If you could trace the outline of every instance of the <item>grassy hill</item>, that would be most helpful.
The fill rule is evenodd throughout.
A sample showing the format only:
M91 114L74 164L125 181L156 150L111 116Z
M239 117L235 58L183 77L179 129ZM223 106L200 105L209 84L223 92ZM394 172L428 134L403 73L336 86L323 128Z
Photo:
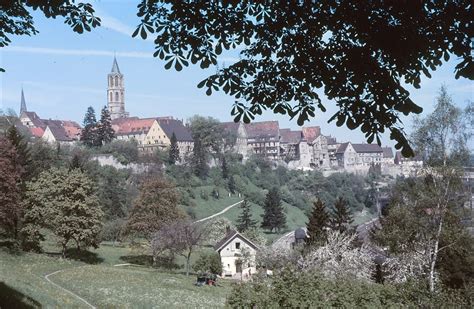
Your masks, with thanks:
M51 275L49 279L83 298L95 306L102 308L123 307L134 307L138 308L153 307L222 307L233 283L220 281L220 287L194 287L195 276L186 277L178 272L163 272L156 269L144 267L118 267L112 266L117 262L124 263L120 256L134 253L128 248L115 247L104 245L98 249L91 252L98 255L96 261L101 261L93 265L78 261L62 259L56 256L50 256L43 254L26 253L19 255L14 255L0 250L0 306L7 308L29 307L86 308L86 304L73 295L46 280L44 276L59 270L63 270L58 273ZM7 296L17 298L12 302L6 303Z

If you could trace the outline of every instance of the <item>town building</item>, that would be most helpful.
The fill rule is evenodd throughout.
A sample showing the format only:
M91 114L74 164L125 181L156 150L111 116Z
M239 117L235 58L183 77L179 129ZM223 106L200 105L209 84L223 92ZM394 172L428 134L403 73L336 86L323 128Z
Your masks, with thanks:
M72 144L80 140L81 130L80 125L73 121L67 120L60 120L42 119L34 112L27 110L27 107L23 89L21 91L20 114L19 118L21 125L29 129L29 130L33 138L40 138L49 143Z
M256 267L256 255L258 248L255 244L236 231L234 230L230 230L223 239L216 244L214 248L220 256L223 269L222 277L229 277L239 279L244 279L248 278L257 272Z
M399 170L398 174L407 177L416 176L418 172L423 166L423 161L421 156L417 155L414 157L410 157L408 158L404 157L400 151L396 151L394 161L395 165L399 168Z
M280 158L280 137L279 126L278 121L266 121L262 122L257 122L245 124L245 128L247 133L248 147L249 153L264 157L272 161L278 161Z
M375 144L359 144L348 142L341 144L336 152L336 156L338 163L339 167L351 172L359 173L366 173L371 165L377 165L381 166L383 157L383 150L379 145Z

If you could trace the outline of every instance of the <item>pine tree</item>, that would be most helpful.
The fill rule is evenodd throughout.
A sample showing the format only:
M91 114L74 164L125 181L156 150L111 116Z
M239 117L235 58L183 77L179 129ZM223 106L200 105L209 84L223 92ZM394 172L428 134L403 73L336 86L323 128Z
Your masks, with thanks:
M239 207L240 207L242 211L237 220L237 228L239 232L244 232L251 228L255 228L257 224L257 221L252 219L252 215L250 211L250 204L246 201L248 200L244 200L240 205Z
M279 193L278 188L274 187L267 193L265 202L264 207L264 213L262 216L263 220L261 226L262 228L269 229L272 233L275 229L278 231L286 226L286 216L281 202L281 198Z
M306 238L306 243L308 246L319 245L323 244L327 239L327 230L330 225L330 219L329 215L326 210L324 203L319 199L313 203L313 208L309 220L307 224L307 230L308 238Z
M78 170L83 171L83 164L81 159L79 155L78 154L74 154L72 159L71 160L69 164L69 169L70 171L76 169L80 169Z
M105 105L101 111L101 117L99 122L97 125L97 138L96 145L98 146L109 143L115 138L115 132L112 127L110 112L106 106Z
M201 179L205 179L207 177L209 170L209 168L207 164L207 160L206 151L203 146L200 139L195 139L194 141L193 156L192 161L195 175L201 178Z
M231 193L234 194L236 190L236 186L234 177L230 175L228 183L228 188Z
M343 232L345 232L349 230L350 226L353 222L353 219L349 209L348 208L346 203L340 196L336 201L334 207L334 211L332 215L331 224L333 229L338 231L342 233Z
M173 165L180 160L180 154L176 136L174 132L173 132L170 140L169 159L169 164Z
M20 180L21 170L21 166L15 163L18 159L18 155L16 149L9 140L0 135L0 236L6 236L7 238L18 239L19 225L21 221L22 206L20 202L20 192L18 184Z
M225 156L223 154L222 159L222 175L223 179L227 179L229 178L229 174L228 167Z
M21 177L21 182L23 183L30 178L31 170L31 156L30 149L27 142L22 134L18 130L15 126L11 126L7 131L7 138L16 150L17 155L17 159L15 160L14 164L19 166L22 170Z
M81 134L81 141L87 146L92 147L97 146L99 140L98 137L97 126L98 126L96 118L94 109L90 106L88 108L84 118L83 124L83 128Z

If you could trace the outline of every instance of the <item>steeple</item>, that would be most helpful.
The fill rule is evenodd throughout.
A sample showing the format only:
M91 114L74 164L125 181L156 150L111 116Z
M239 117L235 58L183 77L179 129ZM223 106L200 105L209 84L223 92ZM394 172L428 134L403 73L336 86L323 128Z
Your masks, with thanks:
M111 73L116 73L121 74L120 69L119 69L117 61L115 56L114 55L114 59L112 68Z
M22 113L27 111L26 102L25 100L23 88L22 87L21 94L21 98L20 115L22 114Z
M107 104L112 120L119 118L129 117L129 114L125 110L125 96L124 77L121 73L115 56L114 57L113 64L111 72L108 75Z

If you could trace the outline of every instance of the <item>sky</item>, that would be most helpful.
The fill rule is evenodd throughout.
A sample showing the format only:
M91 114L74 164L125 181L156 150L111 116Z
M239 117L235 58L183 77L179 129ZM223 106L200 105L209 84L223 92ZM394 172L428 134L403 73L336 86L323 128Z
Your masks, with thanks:
M107 74L111 71L114 53L125 81L125 106L130 115L139 117L170 116L184 120L196 114L213 117L223 121L233 121L230 112L235 99L220 92L215 92L210 96L205 95L205 90L197 88L197 83L216 71L214 67L203 71L197 66L191 66L179 72L164 69L164 62L152 56L155 47L151 39L145 41L140 38L132 38L131 34L139 23L139 19L136 15L138 1L120 0L121 1L100 0L92 2L97 14L102 20L102 26L90 32L79 34L72 31L61 18L47 19L39 13L33 12L35 26L40 33L34 36L11 36L12 43L7 47L0 49L0 66L6 69L6 73L0 73L0 109L4 110L10 108L18 112L20 105L20 94L23 86L28 110L36 112L41 118L71 120L81 123L88 106L93 106L97 112L107 103ZM407 88L413 101L424 109L423 115L432 111L441 84L446 85L455 103L460 107L466 106L468 102L473 100L474 83L466 79L455 80L454 69L459 60L452 57L449 61L432 74L432 79L422 78L421 89ZM352 131L345 127L336 127L335 122L327 123L328 119L336 112L335 103L323 98L323 103L327 109L327 113L317 112L316 117L304 125L321 125L322 134L335 136L339 141L365 142L364 135L356 129ZM258 116L255 121L270 120L278 120L281 128L299 129L296 120L289 120L288 116L276 115L267 110L262 116ZM238 51L231 51L219 56L219 64L228 64L238 59ZM410 133L413 117L402 117L406 132ZM382 138L382 144L393 146L387 135Z

